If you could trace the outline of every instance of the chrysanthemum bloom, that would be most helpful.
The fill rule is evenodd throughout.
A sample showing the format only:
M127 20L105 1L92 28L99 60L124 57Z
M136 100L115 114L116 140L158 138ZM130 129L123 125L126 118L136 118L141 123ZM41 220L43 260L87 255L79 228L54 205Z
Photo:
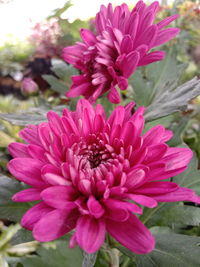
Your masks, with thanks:
M176 19L177 15L168 17L156 24L153 24L157 13L159 9L159 3L155 2L148 6L143 3L143 1L139 1L133 10L129 11L128 7L125 3L113 9L111 3L106 7L102 5L100 11L96 16L94 23L96 28L96 34L86 29L82 29L80 32L83 42L78 42L73 46L66 47L63 51L63 56L64 60L71 64L76 68L80 70L82 74L72 77L73 82L72 86L67 94L68 97L76 97L82 95L92 103L101 95L108 91L108 98L112 103L120 103L120 97L118 92L116 86L121 90L126 90L128 86L128 79L134 72L138 66L143 66L163 59L166 54L162 51L158 51L150 52L152 48L165 43L175 37L179 32L179 28L172 28L162 29Z
M71 247L77 244L88 253L92 253L98 250L104 242L106 231L124 246L136 253L149 253L154 247L154 238L148 229L143 225L135 214L142 214L142 208L138 204L151 208L157 207L158 202L191 201L200 203L200 198L190 189L180 187L175 183L164 180L185 171L192 156L192 151L187 148L170 148L165 142L172 138L172 133L161 125L157 125L142 135L144 123L143 112L145 108L141 107L132 115L133 102L125 107L119 106L114 110L110 117L106 119L103 107L99 104L94 109L87 100L79 100L75 113L65 109L62 117L53 112L48 112L48 122L35 126L31 125L20 132L20 135L28 144L16 143L10 144L9 149L14 159L10 161L8 167L10 172L19 180L29 185L31 187L14 195L12 200L20 202L40 201L25 213L21 221L22 226L32 231L35 239L42 242L54 240L66 234L74 229L75 231L70 242Z

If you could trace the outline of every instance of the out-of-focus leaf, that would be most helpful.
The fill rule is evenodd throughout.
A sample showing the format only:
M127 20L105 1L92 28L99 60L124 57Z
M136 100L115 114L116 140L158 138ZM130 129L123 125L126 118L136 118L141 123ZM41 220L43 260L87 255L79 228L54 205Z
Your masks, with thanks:
M200 237L194 237L171 233L163 234L155 235L156 239L156 247L154 251L148 254L144 255L136 255L136 263L137 267L176 267L195 267L200 266Z
M55 77L51 75L42 75L42 76L44 79L45 80L48 82L52 90L56 92L61 94L65 94L67 92L67 88L66 84L65 84L59 80Z
M1 202L0 209L0 218L3 219L7 219L11 221L18 222L19 222L22 216L27 210L27 209L31 207L31 204L25 203L21 203L13 202L11 198L15 193L25 189L25 187L20 183L12 179L5 176L0 176L0 204Z
M1 131L0 132L0 147L7 147L9 143L10 144L11 142L15 142L15 139L11 137L7 134Z
M199 95L200 95L200 82L197 78L193 78L193 79L185 83L174 90L167 90L158 95L157 95L151 105L147 107L146 111L145 116L146 121L151 121L170 114L174 113L174 112L186 109L188 101L189 101Z
M23 126L29 124L38 124L42 122L46 121L46 117L44 113L44 115L38 114L20 113L19 114L15 113L7 113L9 114L3 113L5 114L0 114L0 118L6 120L15 125L18 125Z
M51 110L46 107L42 108L33 108L29 109L26 113L2 113L0 114L0 118L1 118L8 121L13 124L23 126L30 124L38 124L47 121L46 115L49 110ZM61 114L64 108L66 108L66 106L60 105L50 109L56 112L56 113Z
M19 229L13 237L11 241L12 245L15 245L28 242L33 241L34 239L32 235L32 232L27 230L23 228L22 228L20 229Z
M57 267L64 267L62 266L71 267L81 267L83 258L81 250L77 247L72 249L68 248L68 243L64 241L58 241L54 244L56 244L56 248L47 248L43 246L40 246L36 252L37 252L38 256L34 255L29 256L25 257L20 257L17 262L21 263L26 267Z
M66 88L67 87L69 87L71 83L71 76L76 75L78 73L76 69L72 67L72 65L67 64L63 61L58 59L53 59L52 62L52 70L61 80L65 81ZM65 87L65 91L66 93L66 89Z
M89 254L88 254L84 252L83 255L84 257L83 258L82 267L93 267L96 261L97 255L97 253Z

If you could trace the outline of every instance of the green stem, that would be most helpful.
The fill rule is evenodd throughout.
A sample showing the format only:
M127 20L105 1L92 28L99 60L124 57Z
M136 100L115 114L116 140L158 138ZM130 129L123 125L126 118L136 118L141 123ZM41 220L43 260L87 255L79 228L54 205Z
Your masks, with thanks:
M146 216L147 217L142 220L142 221L145 225L151 217L162 207L166 204L165 203L164 201L163 203L156 207L157 208L152 209L150 213Z

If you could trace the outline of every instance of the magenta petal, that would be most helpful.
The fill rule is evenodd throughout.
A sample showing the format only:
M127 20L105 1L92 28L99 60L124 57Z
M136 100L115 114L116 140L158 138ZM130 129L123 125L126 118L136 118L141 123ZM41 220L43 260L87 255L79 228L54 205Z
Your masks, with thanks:
M161 202L171 202L182 201L186 201L195 202L199 204L200 202L200 197L194 194L196 193L192 190L187 188L178 187L175 191L164 194L158 195L152 195L150 196L156 200L156 201Z
M160 29L166 26L179 17L179 15L177 14L170 16L164 19L158 23L157 24L158 28Z
M101 217L104 213L104 210L102 206L94 197L94 196L91 195L88 200L87 204L90 214L94 216L97 219Z
M107 220L106 223L106 228L107 230L117 241L130 250L138 254L143 254L151 252L154 248L155 246L155 242L154 238L151 233L140 221L137 217L131 214L130 215L127 221L121 222L117 222L117 223L111 220Z
M21 221L21 225L25 228L29 230L32 230L35 224L46 214L52 211L52 208L51 208L42 202L39 203L35 205L26 212L23 216Z
M28 143L37 145L41 145L41 144L38 137L38 126L34 125L28 125L27 127L20 131L19 136Z
M107 98L108 96L109 101L115 104L121 103L120 102L120 96L118 92L115 87L112 87L109 92Z
M94 34L89 30L87 29L81 29L80 32L82 38L86 44L90 45L94 45L96 42L96 38Z
M30 157L30 156L27 149L27 144L17 143L18 142L14 142L8 145L8 147L9 153L14 157L26 158Z
M144 66L157 61L163 60L165 56L165 52L163 51L156 51L152 52L148 54L141 59L138 64L138 66Z
M28 188L30 189L26 189L19 192L14 195L13 194L12 200L18 202L23 202L36 201L41 199L40 195L41 191L41 190L33 188Z
M85 215L80 217L77 223L76 230L76 235L77 241L81 248L88 253L93 253L97 251L98 251L105 239L105 224L104 220L100 219L97 220L87 215Z
M118 200L112 199L108 199L104 201L104 204L106 208L106 217L111 219L115 221L125 221L127 220L129 216L129 212L127 208L126 203Z
M158 204L157 202L152 196L150 197L144 195L134 194L126 194L127 198L136 202L136 203L140 203L139 204L147 207L152 208L156 207Z
M68 209L75 208L76 206L76 204L74 202L75 198L76 200L77 194L76 192L72 187L68 186L52 186L42 191L41 196L44 201L47 205L49 205L54 208L61 209Z
M42 217L35 225L33 229L33 235L35 239L41 242L48 242L57 239L70 231L75 227L77 219L79 214L76 210L54 210L43 216Z
M43 165L44 164L40 161L36 159L26 158L26 160L23 159L25 158L16 158L12 160L11 160L8 165L8 168L12 175L16 177L19 180L26 183L27 184L38 187L42 187L46 185L45 184L41 179L41 169Z
M176 183L170 182L149 182L134 190L134 193L149 195L149 196L154 195L160 195L172 192L177 190L178 186Z
M176 28L170 28L163 30L159 31L157 36L153 44L153 46L157 46L163 44L168 41L175 37L180 31L180 29Z

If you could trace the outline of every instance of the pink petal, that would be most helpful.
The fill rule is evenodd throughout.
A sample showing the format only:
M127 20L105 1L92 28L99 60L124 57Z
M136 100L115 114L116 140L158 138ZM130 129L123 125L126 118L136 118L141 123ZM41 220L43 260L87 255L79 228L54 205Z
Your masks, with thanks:
M23 202L36 201L41 199L40 195L41 191L41 190L33 188L28 188L30 189L26 189L19 192L14 195L13 194L12 200L18 202Z
M200 197L194 194L196 193L192 190L187 188L177 187L179 188L175 191L164 194L158 195L152 195L150 196L156 200L156 201L161 202L169 202L182 201L186 201L195 202L199 204L200 202Z
M68 186L52 186L42 191L41 196L45 203L50 206L57 209L68 209L75 208L76 206L76 204L74 202L78 195L76 191L72 187Z
M12 175L16 177L19 180L26 183L27 184L38 187L42 187L46 185L45 184L41 179L41 167L42 169L44 163L36 159L26 158L26 160L23 159L25 158L15 158L8 163L8 168Z
M102 206L99 201L98 201L94 198L95 197L91 195L88 200L87 203L88 208L91 215L92 215L97 219L101 217L104 213L104 210Z
M178 186L178 185L172 182L150 182L146 183L140 187L134 190L134 193L142 194L151 196L152 195L160 195L175 191L177 190Z
M26 212L23 216L21 222L22 227L23 227L29 230L32 230L34 226L43 216L52 211L52 208L51 208L42 202L39 203L35 205Z
M76 230L76 235L77 241L81 248L88 253L93 253L97 251L98 251L105 239L105 224L104 220L100 219L97 220L87 215L85 215L80 217L77 223Z
M118 92L115 87L112 87L109 92L107 98L108 96L108 98L111 103L118 104L120 103L120 96Z
M30 157L30 156L27 149L27 144L17 143L18 142L14 142L8 145L8 147L9 153L14 157L26 158Z
M48 242L59 238L64 235L70 231L75 227L77 219L79 214L76 210L54 210L43 216L42 217L35 225L33 229L33 235L35 239L41 242Z
M41 171L43 180L45 180L48 184L55 185L67 185L72 184L64 177L63 177L59 169L59 168L56 167L50 164L48 164L44 166Z
M144 66L157 61L163 60L165 56L165 52L163 51L156 51L152 52L148 54L141 59L138 64L138 66Z
M127 210L126 202L124 207L123 205L123 202L118 200L112 199L108 199L103 202L105 206L106 210L106 214L105 215L106 217L115 221L126 221L130 215L129 210Z
M106 223L106 228L107 230L117 241L130 250L138 254L143 254L151 252L154 248L155 246L155 242L154 238L150 232L140 221L137 217L131 214L130 215L127 221L121 222L117 222L117 223L111 220L107 220Z
M165 43L175 37L180 31L180 29L176 28L170 28L163 30L159 31L157 36L153 44L153 46L158 46Z
M86 44L90 46L90 45L94 45L96 42L96 38L95 36L90 30L86 29L81 29L80 32L81 37Z
M153 208L157 206L158 204L157 202L152 196L150 197L144 195L134 194L126 194L124 195L128 197L127 198L136 202L140 204L141 205L151 208Z
M27 149L29 154L31 157L39 160L43 162L47 162L47 158L45 156L45 152L46 152L41 146L35 145L31 144L33 145L28 145Z
M177 14L170 16L164 19L158 23L157 24L158 28L160 29L166 26L179 17L179 15Z
M32 144L39 145L41 144L38 138L38 126L34 125L28 125L27 127L20 131L19 136L28 143Z

